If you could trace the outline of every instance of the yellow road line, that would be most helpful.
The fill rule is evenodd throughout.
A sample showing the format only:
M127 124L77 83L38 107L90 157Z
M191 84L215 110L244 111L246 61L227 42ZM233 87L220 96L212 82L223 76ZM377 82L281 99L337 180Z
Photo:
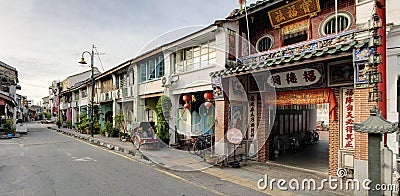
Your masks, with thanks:
M277 189L269 190L271 189L262 190L258 189L257 184L257 182L250 181L250 180L235 176L218 170L213 168L209 168L202 171L202 172L225 180L251 189L254 190L264 193L276 196L293 196L297 194L295 194L287 191L275 190Z
M225 194L201 185L199 185L195 183L185 179L172 173L158 168L152 168L155 169L157 171L167 175L174 178L188 183L204 189L214 193L214 194L221 195L225 195ZM116 155L140 164L144 166L148 167L150 166L146 164L132 158L127 156L107 149L102 149L105 151ZM100 147L78 139L74 138L75 139L83 143L93 146L97 148L101 148Z

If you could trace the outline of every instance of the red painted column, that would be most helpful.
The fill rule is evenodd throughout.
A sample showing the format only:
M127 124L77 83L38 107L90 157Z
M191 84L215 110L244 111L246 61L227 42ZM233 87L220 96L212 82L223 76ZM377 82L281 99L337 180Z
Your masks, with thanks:
M379 102L378 105L381 111L382 116L386 119L387 117L387 103L386 82L387 84L386 77L386 0L380 0L380 4L378 2L376 6L377 12L382 21L382 28L378 30L378 35L382 35L382 46L378 47L377 52L382 55L382 62L383 63L378 66L378 70L382 75L382 83L379 83L378 86L379 90L382 91L382 102ZM384 138L384 144L386 147L387 141L387 136L385 133Z

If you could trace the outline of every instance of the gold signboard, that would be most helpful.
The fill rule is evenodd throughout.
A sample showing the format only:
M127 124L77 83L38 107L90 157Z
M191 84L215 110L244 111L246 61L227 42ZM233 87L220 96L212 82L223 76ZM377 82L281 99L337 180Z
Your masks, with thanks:
M269 17L271 22L271 24L274 28L278 28L283 24L302 18L308 16L312 17L317 15L318 12L320 12L320 7L319 0L298 0L281 7L268 12Z

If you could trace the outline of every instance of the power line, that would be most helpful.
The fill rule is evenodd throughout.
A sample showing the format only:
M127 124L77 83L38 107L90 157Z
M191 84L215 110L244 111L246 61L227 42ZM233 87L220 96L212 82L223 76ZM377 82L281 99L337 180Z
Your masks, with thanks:
M96 53L101 65L103 71L104 73L104 68L102 62L100 58L99 53L97 50L97 47L95 47Z
M29 86L31 86L43 88L47 88L45 89L49 88L49 86L45 87L45 86L30 84L27 84L21 83L21 86L26 86L24 85Z

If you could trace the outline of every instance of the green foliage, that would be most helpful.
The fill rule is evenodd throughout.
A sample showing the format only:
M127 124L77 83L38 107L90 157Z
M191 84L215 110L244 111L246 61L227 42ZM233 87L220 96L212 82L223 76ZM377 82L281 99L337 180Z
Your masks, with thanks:
M159 103L161 99L161 110L163 115L166 120L167 118L167 120L171 118L170 114L171 112L172 104L171 99L167 96L162 96L159 101ZM160 111L160 109L157 105L157 110Z
M82 113L82 114L79 115L79 123L77 125L79 130L84 131L85 131L89 128L90 124L89 121L90 123L90 118L88 118L87 114Z
M105 126L101 128L99 132L101 135L105 135L106 131L106 127Z
M116 115L114 118L116 125L116 129L120 130L121 132L125 133L127 132L126 123L126 117L123 113L119 115Z
M113 130L113 124L109 122L105 122L104 127L101 129L104 129L105 132L109 134L111 134Z
M170 115L170 110L172 106L170 98L166 96L161 96L158 101L156 106L157 112L157 124L156 133L159 138L164 142L168 144L170 139L169 126L168 119ZM167 116L168 118L164 117Z
M43 111L44 112L39 113L45 117L43 118L50 119L51 118L51 114L47 112Z
M3 128L5 129L5 133L7 134L11 133L15 133L16 129L14 126L13 119L6 119L4 123Z
M68 120L67 122L66 120L66 126L69 128L73 127L72 126L72 122Z
M95 121L93 125L94 133L99 133L100 131L100 123L97 121Z

